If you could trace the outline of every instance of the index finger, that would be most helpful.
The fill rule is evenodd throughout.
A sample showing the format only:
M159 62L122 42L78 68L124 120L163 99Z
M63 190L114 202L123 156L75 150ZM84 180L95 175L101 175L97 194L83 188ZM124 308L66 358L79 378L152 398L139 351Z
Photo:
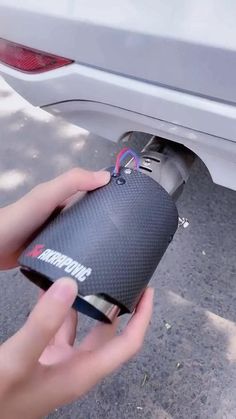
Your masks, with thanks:
M99 375L99 379L111 373L132 357L141 349L151 318L153 306L153 302L154 290L151 288L147 288L142 297L134 314L122 334L114 337L114 338L101 348L94 352L90 359L90 362L94 363L94 368L90 368Z
M113 372L136 353L141 347L151 318L153 301L153 290L149 288L145 292L137 308L135 313L123 333L119 336L115 337L103 346L93 350L94 346L86 347L84 351L78 351L73 357L63 364L55 366L51 371L50 378L46 384L48 387L47 391L57 387L57 392L54 391L51 400L54 406L60 403L68 403L83 395L102 379L107 375ZM58 387L57 383L60 382L62 375L64 386Z
M1 215L0 236L4 239L0 245L0 255L11 253L13 254L33 232L43 224L51 214L55 208L59 206L64 201L79 191L92 190L104 185L109 182L110 176L109 172L90 172L83 169L73 169L68 172L63 174L52 180L41 184L36 187L17 202L0 210Z

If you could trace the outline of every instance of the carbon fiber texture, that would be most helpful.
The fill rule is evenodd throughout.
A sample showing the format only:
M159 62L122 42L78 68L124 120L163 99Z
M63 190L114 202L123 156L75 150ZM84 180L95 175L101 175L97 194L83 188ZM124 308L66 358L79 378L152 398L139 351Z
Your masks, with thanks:
M121 312L129 312L133 310L154 272L177 228L178 216L176 207L172 199L162 187L152 179L144 174L134 170L128 175L122 167L120 178L112 178L109 184L95 191L87 193L83 199L61 213L42 230L20 257L20 264L49 278L53 281L63 276L71 276L62 269L40 259L28 255L36 245L42 245L45 249L49 248L68 256L79 263L92 269L92 273L83 282L79 282L79 293L84 296L101 294L106 296L121 307ZM30 277L30 272L26 275Z

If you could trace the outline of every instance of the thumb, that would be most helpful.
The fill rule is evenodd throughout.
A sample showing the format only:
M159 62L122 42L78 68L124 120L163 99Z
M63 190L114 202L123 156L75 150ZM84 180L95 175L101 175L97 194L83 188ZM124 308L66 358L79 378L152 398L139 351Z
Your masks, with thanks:
M54 336L61 326L66 318L73 303L77 295L78 290L76 282L70 278L63 278L56 281L42 297L38 302L28 318L25 324L20 331L6 342L8 344L13 339L14 341L13 350L10 356L14 357L15 361L20 362L27 369L37 362L45 348Z
M81 169L73 169L52 180L41 184L36 187L17 202L1 209L0 210L1 219L0 228L0 236L4 238L0 244L0 255L4 259L5 254L14 254L37 229L45 222L55 209L63 203L67 199L75 194L79 191L86 191L95 189L104 185L110 181L110 173L105 171L95 172L91 172Z

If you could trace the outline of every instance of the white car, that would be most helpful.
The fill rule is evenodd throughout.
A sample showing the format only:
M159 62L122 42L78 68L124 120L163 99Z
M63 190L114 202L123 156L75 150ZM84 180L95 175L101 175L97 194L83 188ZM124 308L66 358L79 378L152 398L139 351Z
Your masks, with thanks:
M117 142L128 133L136 131L151 134L183 145L202 159L216 183L236 190L236 3L232 0L169 0L120 0L116 2L105 0L50 0L46 1L32 0L0 0L0 73L13 88L31 103L102 136Z

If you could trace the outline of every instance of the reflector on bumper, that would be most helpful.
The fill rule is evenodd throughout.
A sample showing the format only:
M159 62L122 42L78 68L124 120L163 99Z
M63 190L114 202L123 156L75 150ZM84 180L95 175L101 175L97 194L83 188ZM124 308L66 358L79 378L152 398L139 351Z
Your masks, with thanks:
M31 73L39 73L49 71L72 63L72 60L29 48L0 38L0 62L13 68L24 72Z

